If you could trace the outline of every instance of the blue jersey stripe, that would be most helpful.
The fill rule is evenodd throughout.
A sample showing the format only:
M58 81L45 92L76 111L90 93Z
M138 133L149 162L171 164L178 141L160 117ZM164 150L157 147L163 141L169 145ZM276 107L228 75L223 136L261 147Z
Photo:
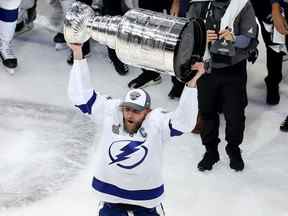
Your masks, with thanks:
M0 20L6 22L15 22L17 20L18 14L18 8L16 9L11 10L7 10L2 8L0 8Z
M94 92L96 91L93 91L93 95L92 96L86 104L78 105L74 105L78 108L84 113L86 113L91 114L92 112L92 107L96 100L97 96L98 95Z
M133 200L143 200L141 201L154 199L159 197L163 194L164 190L164 184L159 187L148 190L126 190L118 187L112 184L111 184L101 181L94 177L93 180L92 185L94 189L100 192L111 195L126 199Z
M171 121L170 119L169 123L170 135L172 137L176 136L180 136L184 133L173 128Z

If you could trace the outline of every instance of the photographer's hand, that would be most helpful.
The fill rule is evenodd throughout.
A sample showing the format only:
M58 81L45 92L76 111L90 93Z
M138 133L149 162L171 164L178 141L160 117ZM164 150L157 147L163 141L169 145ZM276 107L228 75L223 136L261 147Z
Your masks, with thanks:
M212 43L216 41L218 39L218 35L215 30L207 30L207 43L213 42Z
M233 42L235 41L235 37L234 33L230 31L227 29L225 30L223 30L219 32L219 39L225 38L224 39L225 41L229 41Z

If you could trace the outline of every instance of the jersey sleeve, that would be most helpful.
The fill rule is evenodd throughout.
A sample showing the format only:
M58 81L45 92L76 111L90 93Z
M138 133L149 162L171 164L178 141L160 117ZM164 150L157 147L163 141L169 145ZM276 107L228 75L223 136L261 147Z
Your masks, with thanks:
M153 114L153 118L156 123L157 120L159 129L161 131L163 142L167 141L169 138L182 135L184 133L191 132L196 122L197 118L198 111L197 88L191 88L185 87L182 94L178 105L175 111L166 113L160 109L156 109Z
M89 68L86 59L81 60L75 60L72 68L70 72L70 77L68 87L68 95L71 101L82 113L93 116L95 120L96 119L100 120L106 115L110 114L112 110L113 110L122 102L119 100L113 100L106 97L98 93L92 88Z

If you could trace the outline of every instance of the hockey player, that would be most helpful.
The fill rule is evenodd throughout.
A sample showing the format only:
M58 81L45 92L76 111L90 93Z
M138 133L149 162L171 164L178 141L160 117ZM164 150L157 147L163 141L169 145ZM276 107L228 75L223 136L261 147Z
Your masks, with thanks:
M18 12L18 8L21 2L21 0L0 0L0 57L4 66L10 74L14 74L15 70L17 66L17 59L14 53L14 51L12 47L12 39L14 35L17 20Z
M151 110L151 100L149 94L145 91L141 89L133 89L128 92L123 101L119 99L109 99L95 92L90 84L90 80L89 69L86 60L82 58L81 45L70 45L73 52L74 60L74 64L71 70L68 91L71 100L82 112L91 116L95 123L102 126L103 132L95 158L97 160L95 164L95 173L93 177L92 185L100 201L99 216L112 216L127 215L131 213L135 216L154 216L163 215L163 209L161 203L163 198L164 190L162 175L162 164L164 143L171 137L178 136L185 132L190 132L194 124L198 110L196 82L204 72L204 68L202 63L196 63L191 67L199 72L186 84L179 105L174 112L168 113L159 108Z

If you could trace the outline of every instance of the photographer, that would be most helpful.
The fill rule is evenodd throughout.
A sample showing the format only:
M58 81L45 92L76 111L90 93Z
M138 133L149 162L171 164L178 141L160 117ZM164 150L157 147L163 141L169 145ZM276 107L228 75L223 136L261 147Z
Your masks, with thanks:
M229 0L201 1L191 1L189 12L190 17L202 18L206 21L208 48L207 52L211 56L210 61L206 63L209 68L209 72L202 77L198 82L198 92L199 112L202 118L204 126L200 131L202 142L206 149L203 159L199 162L198 167L199 171L211 170L214 164L219 161L218 144L220 143L219 134L219 116L218 111L221 106L226 122L226 138L227 143L226 150L230 160L230 168L239 171L244 170L244 163L239 146L242 142L245 126L245 108L247 104L246 82L247 82L246 60L251 50L255 48L257 44L256 40L258 29L253 8L249 1Z

